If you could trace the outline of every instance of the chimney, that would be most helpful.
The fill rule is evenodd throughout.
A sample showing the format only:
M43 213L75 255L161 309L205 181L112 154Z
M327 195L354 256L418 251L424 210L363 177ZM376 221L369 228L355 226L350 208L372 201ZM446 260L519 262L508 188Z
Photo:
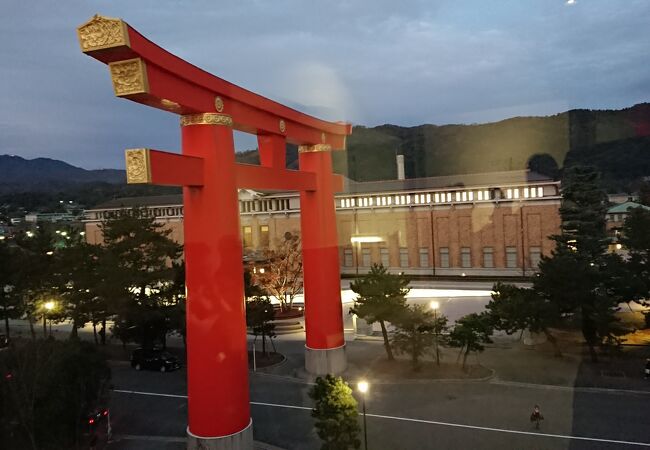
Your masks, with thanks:
M404 180L405 178L404 159L404 155L396 155L397 173L397 179L400 180Z

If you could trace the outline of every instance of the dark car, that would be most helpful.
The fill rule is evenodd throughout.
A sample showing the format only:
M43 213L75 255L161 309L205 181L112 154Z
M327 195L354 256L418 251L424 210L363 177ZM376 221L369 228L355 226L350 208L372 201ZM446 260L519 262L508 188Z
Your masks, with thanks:
M181 367L177 357L166 351L158 349L147 349L139 348L134 350L131 356L131 365L134 369L139 370L145 369L163 372L178 369Z

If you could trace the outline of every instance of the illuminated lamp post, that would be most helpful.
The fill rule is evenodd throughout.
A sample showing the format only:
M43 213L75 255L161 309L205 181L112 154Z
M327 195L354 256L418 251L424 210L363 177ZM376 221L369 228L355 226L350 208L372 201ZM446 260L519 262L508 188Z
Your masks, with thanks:
M434 300L430 302L430 306L433 311L434 317L434 344L435 348L436 360L437 365L440 365L439 353L438 336L437 313L439 306L439 302Z
M56 303L53 301L49 301L45 303L44 302L43 309L44 307L43 320L43 329L44 337L47 337L47 319L49 315L56 307ZM51 336L51 317L50 320L50 325L49 336Z
M367 430L366 415L366 411L365 398L369 388L369 383L364 380L358 382L357 386L360 393L361 393L362 405L363 420L364 442L364 449L367 450L368 448Z

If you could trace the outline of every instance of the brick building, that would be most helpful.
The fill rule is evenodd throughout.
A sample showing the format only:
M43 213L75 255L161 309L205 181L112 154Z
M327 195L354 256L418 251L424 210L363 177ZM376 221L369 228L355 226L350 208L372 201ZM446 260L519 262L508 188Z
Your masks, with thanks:
M554 244L547 236L559 233L560 222L559 209L560 203L559 182L529 171L502 172L360 183L346 180L344 192L337 194L336 203L341 272L345 274L366 273L371 263L382 263L393 270L415 275L521 276L533 273L542 254L548 255ZM254 253L275 243L288 231L300 231L299 194L291 192L261 192L242 190L239 195L242 237L245 253ZM172 229L172 238L183 243L182 218L183 214L182 197L178 195L117 199L85 211L86 236L90 243L102 242L99 224L124 209L141 207Z

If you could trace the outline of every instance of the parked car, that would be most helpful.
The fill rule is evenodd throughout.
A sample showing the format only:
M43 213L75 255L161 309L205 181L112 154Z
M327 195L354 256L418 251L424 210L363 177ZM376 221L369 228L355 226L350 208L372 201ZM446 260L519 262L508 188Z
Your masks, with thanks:
M136 348L131 355L131 366L136 370L143 370L141 369L154 370L164 372L172 370L179 369L181 366L177 358L169 352L159 349L150 349Z

